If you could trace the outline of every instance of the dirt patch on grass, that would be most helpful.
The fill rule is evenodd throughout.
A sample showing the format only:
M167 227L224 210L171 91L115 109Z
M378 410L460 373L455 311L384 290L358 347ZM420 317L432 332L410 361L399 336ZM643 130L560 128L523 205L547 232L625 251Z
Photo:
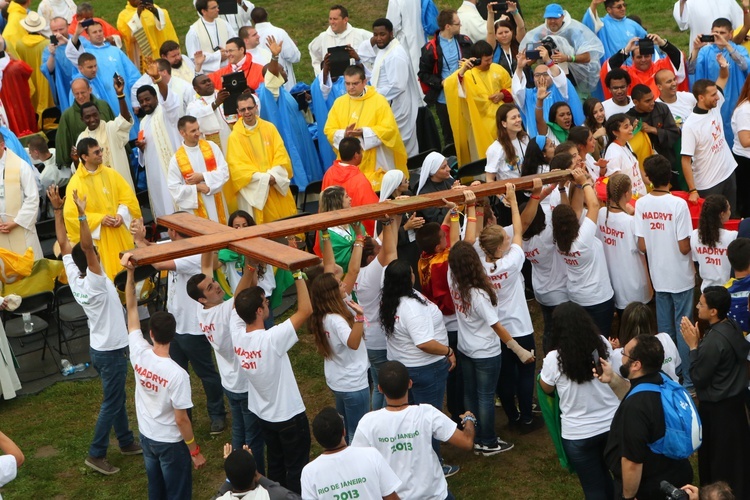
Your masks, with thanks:
M46 445L37 449L35 454L35 458L48 458L56 456L59 454L59 451L51 445Z

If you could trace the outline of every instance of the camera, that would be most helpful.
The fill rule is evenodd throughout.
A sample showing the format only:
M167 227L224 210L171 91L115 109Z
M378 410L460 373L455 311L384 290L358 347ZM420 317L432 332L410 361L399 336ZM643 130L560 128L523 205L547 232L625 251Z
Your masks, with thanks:
M715 41L715 36L711 34L712 35L700 35L700 41L704 43L714 43Z
M540 51L537 49L543 45L539 42L535 43L528 43L526 48L525 55L526 59L533 61L539 60L541 57Z
M86 28L93 25L95 21L94 20L93 18L89 18L84 20L80 23L82 27Z
M549 56L551 56L558 47L554 40L549 36L546 37L540 40L540 44L547 50Z
M59 42L56 36L55 34L49 36L51 45L58 45Z
M482 59L480 58L472 58L471 61L472 65L475 67L480 65L482 61Z
M648 38L642 38L635 42L639 49L640 55L652 55L655 53L654 44L652 40Z
M500 1L502 2L498 2L493 5L493 10L495 18L496 19L500 16L506 14L508 10L507 1Z
M660 491L667 496L665 496L665 500L686 500L689 498L686 492L677 488L673 485L667 481L660 481Z

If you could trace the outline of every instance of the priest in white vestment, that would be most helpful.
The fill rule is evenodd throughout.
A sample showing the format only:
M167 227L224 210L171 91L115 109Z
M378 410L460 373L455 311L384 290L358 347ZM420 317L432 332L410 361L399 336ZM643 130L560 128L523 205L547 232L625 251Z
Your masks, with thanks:
M188 56L194 59L196 53L201 52L205 59L201 67L205 73L211 73L227 65L227 57L225 47L227 40L237 36L236 30L224 19L219 18L219 8L217 0L197 0L196 5L199 15L199 19L191 25L185 37L185 45Z
M202 134L206 139L215 143L221 147L222 152L226 154L228 138L231 132L231 127L237 120L237 116L226 117L223 112L223 101L229 97L229 92L224 89L217 93L213 82L207 75L198 75L194 81L194 99L187 107L186 114L197 118Z
M170 92L175 94L180 98L182 107L181 106L180 116L184 115L188 104L193 100L195 95L192 86L192 82L187 84L183 79L172 76L172 67L168 60L162 58L155 60L159 70L159 77L163 79L167 84ZM131 88L131 93L130 97L133 108L137 112L139 106L136 93L139 88L144 85L150 85L156 89L156 85L151 80L149 74L143 74L135 83Z
M222 192L224 186L229 179L228 165L221 150L215 143L201 138L201 132L197 118L188 115L179 119L177 126L184 141L170 161L168 172L168 187L178 211L190 211L195 215L227 225L228 217L227 205Z
M421 49L427 42L422 21L422 12L421 3L413 0L389 0L387 10L385 17L393 24L393 31L396 38L399 41L410 58L416 75L419 70L419 63L421 55Z

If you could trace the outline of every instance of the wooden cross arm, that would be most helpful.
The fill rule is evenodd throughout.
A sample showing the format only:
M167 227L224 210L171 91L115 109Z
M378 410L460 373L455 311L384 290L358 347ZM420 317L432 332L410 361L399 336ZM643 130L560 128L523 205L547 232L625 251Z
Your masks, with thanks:
M245 253L251 250L249 244L259 238L272 239L372 219L444 205L443 199L458 203L464 200L463 189L473 190L478 198L505 193L505 183L513 183L518 190L532 189L534 178L540 178L546 184L560 182L571 178L571 172L564 169L534 176L527 176L515 179L498 181L472 186L420 195L398 200L393 200L329 212L315 214L307 217L281 220L241 229L218 229L215 222L202 220L191 214L183 213L158 218L159 223L185 234L197 236L159 245L154 245L134 250L131 260L138 266L202 253L229 247ZM264 262L269 262L270 254L253 256ZM290 269L286 264L279 267ZM243 240L242 248L238 243Z

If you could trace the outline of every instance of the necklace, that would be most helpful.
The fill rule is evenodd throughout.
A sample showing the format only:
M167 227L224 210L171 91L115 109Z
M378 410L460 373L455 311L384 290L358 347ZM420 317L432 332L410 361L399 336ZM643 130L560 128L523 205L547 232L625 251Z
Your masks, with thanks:
M670 192L669 190L657 189L652 189L652 192L656 192L670 194Z
M386 404L386 407L394 408L398 408L406 406L410 405L409 404L407 401L406 403L398 404L399 405Z
M346 443L335 448L327 450L324 451L323 454L330 454L338 451L347 447L348 446Z

